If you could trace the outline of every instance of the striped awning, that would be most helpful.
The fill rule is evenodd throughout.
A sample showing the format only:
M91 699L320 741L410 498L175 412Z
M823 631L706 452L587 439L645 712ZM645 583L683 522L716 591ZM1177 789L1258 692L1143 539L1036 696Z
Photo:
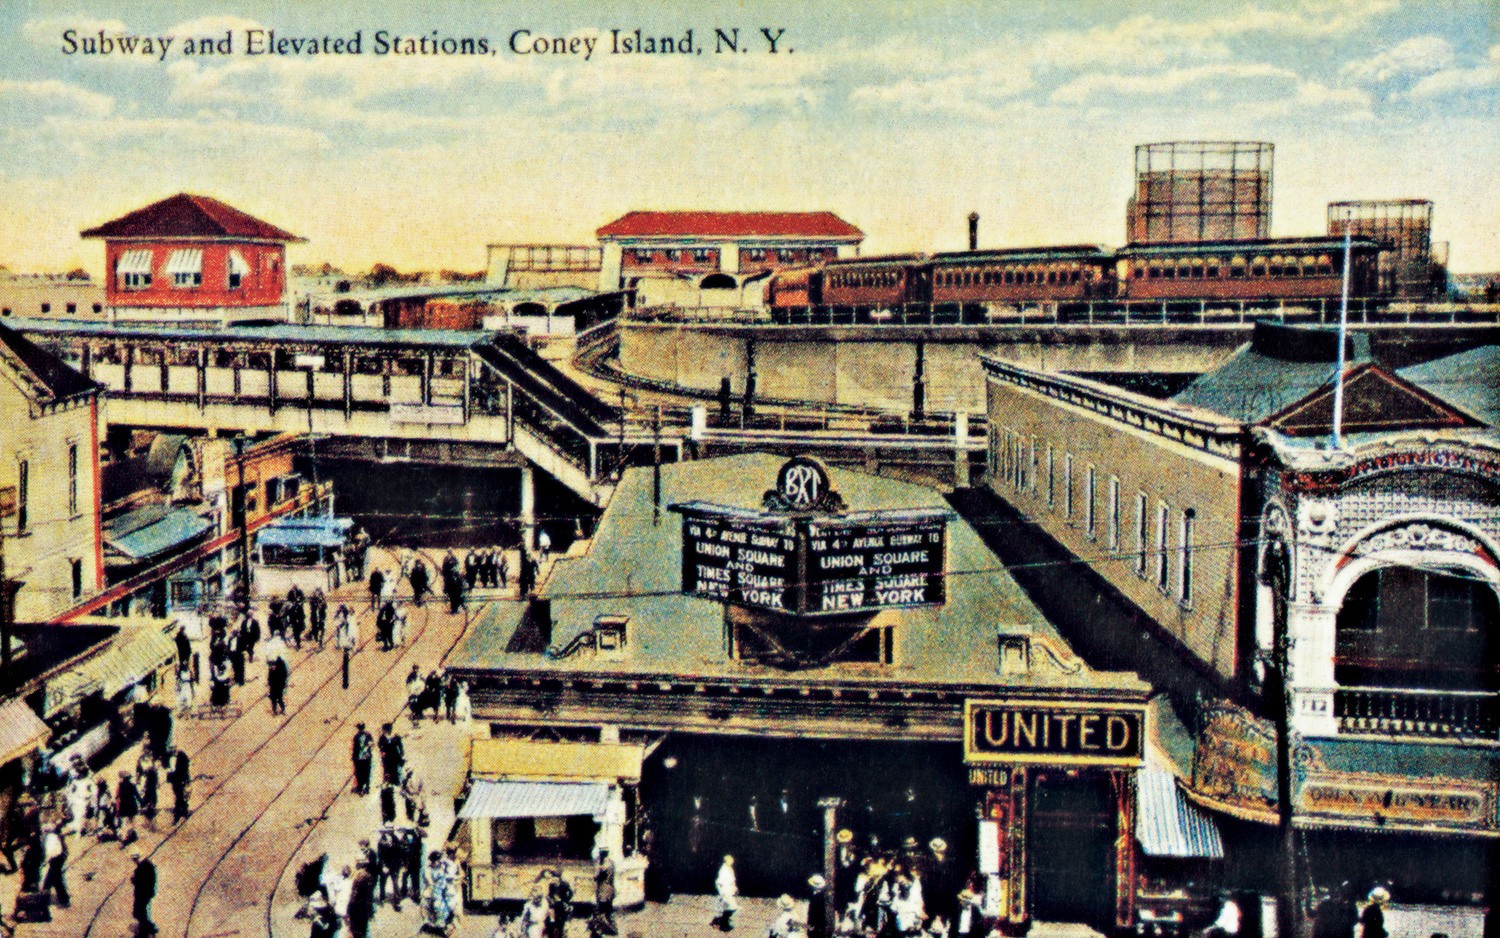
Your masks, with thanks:
M528 818L581 816L602 817L607 813L610 785L600 782L557 782L497 781L480 779L472 783L469 795L458 815L459 820L478 818Z
M0 765L29 754L36 749L49 737L50 730L23 700L12 700L0 705Z
M1136 835L1144 854L1157 857L1222 859L1224 855L1220 833L1214 821L1186 799L1177 786L1174 776L1168 771L1147 766L1137 772L1138 810L1136 824Z
M203 253L202 249L178 249L173 251L169 257L165 270L167 274L201 274L202 268Z
M228 267L229 273L242 276L248 275L251 272L249 266L241 254L235 250L231 250L228 255Z
M116 273L121 275L130 274L143 274L148 275L152 273L152 252L148 250L130 250L122 253L119 257L116 267Z
M172 661L176 656L176 647L173 639L160 629L148 626L123 627L107 650L48 680L43 695L44 715L51 716L96 691L110 698L140 681Z

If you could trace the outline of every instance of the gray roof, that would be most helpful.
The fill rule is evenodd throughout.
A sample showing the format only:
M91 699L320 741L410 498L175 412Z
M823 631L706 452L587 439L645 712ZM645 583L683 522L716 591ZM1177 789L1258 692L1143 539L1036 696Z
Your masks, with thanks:
M1398 370L1398 375L1437 397L1462 410L1491 427L1500 427L1500 345L1487 345L1432 361Z
M1066 669L1040 648L1034 651L1032 671L1021 675L998 674L996 631L1035 636L1068 657L1067 645L966 522L955 517L948 523L947 600L944 606L896 611L896 665L845 663L791 672L727 658L723 644L724 608L712 600L681 594L681 517L666 506L696 499L746 509L758 509L785 458L767 454L749 454L662 466L662 510L653 511L651 468L630 469L615 490L586 556L559 560L540 594L551 601L554 646L563 646L602 615L627 615L630 619L628 654L616 662L586 655L557 659L508 649L524 615L522 602L488 605L448 661L449 667L652 675L692 675L707 678L773 678L782 682L843 681L1031 689L1087 687L1139 696L1147 686L1133 674L1097 672L1070 658ZM905 508L950 509L937 491L834 467L829 477L851 512Z
M1177 403L1201 407L1247 425L1257 424L1302 399L1332 381L1336 367L1337 339L1334 330L1256 323L1254 339L1240 348L1222 366L1197 378L1171 400ZM1350 335L1347 368L1371 361L1369 338L1360 332Z

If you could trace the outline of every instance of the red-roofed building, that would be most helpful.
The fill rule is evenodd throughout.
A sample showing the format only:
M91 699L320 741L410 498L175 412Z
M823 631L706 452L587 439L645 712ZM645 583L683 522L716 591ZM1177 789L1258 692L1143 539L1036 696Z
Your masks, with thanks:
M106 246L106 302L111 319L126 321L163 321L220 325L242 320L287 320L285 245L305 240L210 197L180 193L80 233L83 238L103 238Z
M692 297L677 294L723 291L741 292L746 284L766 278L773 270L819 263L857 254L864 232L830 212L632 211L596 230L603 250L600 290L637 289L638 302L649 306L661 302L692 302Z

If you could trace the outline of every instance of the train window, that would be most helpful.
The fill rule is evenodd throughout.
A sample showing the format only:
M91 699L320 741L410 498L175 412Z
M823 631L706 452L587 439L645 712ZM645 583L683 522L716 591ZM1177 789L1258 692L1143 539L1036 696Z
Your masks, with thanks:
M1073 270L1070 275L1070 282L1074 283L1078 283L1081 278L1081 271L1077 270Z
M1052 284L1056 284L1057 280L1057 273L1055 270L1047 271L1046 278L1047 276L1047 283Z
M195 366L197 362L197 348L185 348L179 346L171 349L168 353L168 364L175 366Z
M1266 275L1266 267L1263 259L1257 258L1250 268L1250 275L1254 277L1262 277Z
M1218 279L1220 276L1220 268L1217 263L1208 265L1205 269L1205 277L1209 279Z

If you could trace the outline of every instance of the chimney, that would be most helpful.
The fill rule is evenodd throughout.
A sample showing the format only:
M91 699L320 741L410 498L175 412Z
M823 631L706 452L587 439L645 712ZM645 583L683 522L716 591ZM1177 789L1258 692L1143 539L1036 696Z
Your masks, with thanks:
M968 217L968 247L970 251L977 251L979 214L976 212L971 212Z

